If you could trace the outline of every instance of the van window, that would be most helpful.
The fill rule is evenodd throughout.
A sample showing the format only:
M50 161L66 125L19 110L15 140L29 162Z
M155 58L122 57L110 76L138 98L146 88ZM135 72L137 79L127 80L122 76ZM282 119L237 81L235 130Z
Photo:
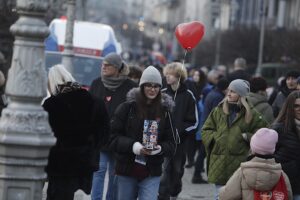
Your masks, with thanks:
M102 62L102 58L86 57L82 56L74 55L73 60L73 66L74 70L72 74L76 81L84 86L90 86L93 80L100 76L100 69ZM56 64L60 64L62 60L62 54L58 53L46 53L46 70L48 71L50 67Z

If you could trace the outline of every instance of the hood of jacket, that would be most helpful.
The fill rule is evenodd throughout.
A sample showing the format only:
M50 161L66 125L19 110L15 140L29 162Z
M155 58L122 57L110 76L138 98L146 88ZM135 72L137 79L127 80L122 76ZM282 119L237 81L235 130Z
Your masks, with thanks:
M267 96L263 95L264 94L254 93L250 92L248 96L247 97L247 98L253 106L255 106L261 103L268 103L268 101Z
M161 100L162 106L166 108L168 111L172 112L173 108L175 107L175 103L170 95L169 95L165 93L161 93L161 98L162 96ZM140 94L140 88L138 87L139 88L134 88L130 90L127 94L127 101L132 102L136 102L136 97L139 92Z
M255 157L253 159L248 162L245 162L241 164L241 166L242 176L246 183L249 187L255 189L255 190L264 191L272 190L272 188L276 185L279 180L281 173L282 169L280 164L275 162L275 159L266 159Z

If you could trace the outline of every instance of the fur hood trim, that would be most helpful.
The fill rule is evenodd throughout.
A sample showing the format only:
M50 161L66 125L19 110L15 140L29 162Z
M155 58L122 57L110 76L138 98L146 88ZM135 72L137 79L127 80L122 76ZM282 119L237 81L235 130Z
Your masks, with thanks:
M167 94L163 93L161 93L161 102L163 107L167 108L168 111L172 112L175 106L175 102L173 101L172 97ZM130 102L136 102L136 98L137 94L141 92L139 86L138 88L134 88L130 90L127 94L127 101Z

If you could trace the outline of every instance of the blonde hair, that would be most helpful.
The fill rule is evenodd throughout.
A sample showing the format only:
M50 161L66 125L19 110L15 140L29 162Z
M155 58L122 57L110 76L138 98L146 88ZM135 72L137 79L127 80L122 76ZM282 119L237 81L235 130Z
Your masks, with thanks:
M164 67L163 72L164 75L166 76L167 73L171 72L171 73L173 72L177 78L181 77L180 80L181 83L185 81L187 78L187 71L185 67L182 63L178 62L173 62L168 64Z
M2 71L0 71L0 87L2 87L5 83L6 80L4 75Z
M240 98L237 103L240 105L242 105L245 109L246 110L245 113L245 121L248 125L252 120L253 116L250 106L247 102L246 98L244 97L240 97ZM229 112L229 106L228 99L226 96L223 101L223 105L222 106L223 112L227 115L231 114Z
M62 64L58 64L53 66L49 69L48 80L48 89L51 95L56 95L58 91L58 85L60 85L64 84L68 82L75 82L75 80L72 75L68 72Z

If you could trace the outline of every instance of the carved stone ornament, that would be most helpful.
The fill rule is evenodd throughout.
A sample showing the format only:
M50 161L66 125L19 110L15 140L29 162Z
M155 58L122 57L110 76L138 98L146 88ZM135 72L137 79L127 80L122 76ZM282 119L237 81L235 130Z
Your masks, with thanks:
M31 14L44 15L44 13L43 12L47 10L49 5L48 2L48 0L17 0L17 7L18 13L27 12L31 12Z
M9 77L14 77L7 80L6 93L9 95L14 95L28 97L38 97L41 99L46 96L47 78L44 64L42 59L44 54L39 55L38 48L26 48L27 50L20 48L15 48L14 56L11 69L9 71ZM15 52L19 57L15 56Z
M45 22L41 20L37 20L36 18L30 17L20 17L17 22L11 26L10 30L15 36L32 37L38 39L36 38L40 38L43 39L49 35L49 30Z
M17 133L18 132L22 133L35 134L45 134L50 135L51 133L51 129L48 122L48 116L46 112L42 109L36 111L32 111L28 110L25 111L13 109L6 108L8 109L4 109L1 118L2 118L0 122L0 131Z

